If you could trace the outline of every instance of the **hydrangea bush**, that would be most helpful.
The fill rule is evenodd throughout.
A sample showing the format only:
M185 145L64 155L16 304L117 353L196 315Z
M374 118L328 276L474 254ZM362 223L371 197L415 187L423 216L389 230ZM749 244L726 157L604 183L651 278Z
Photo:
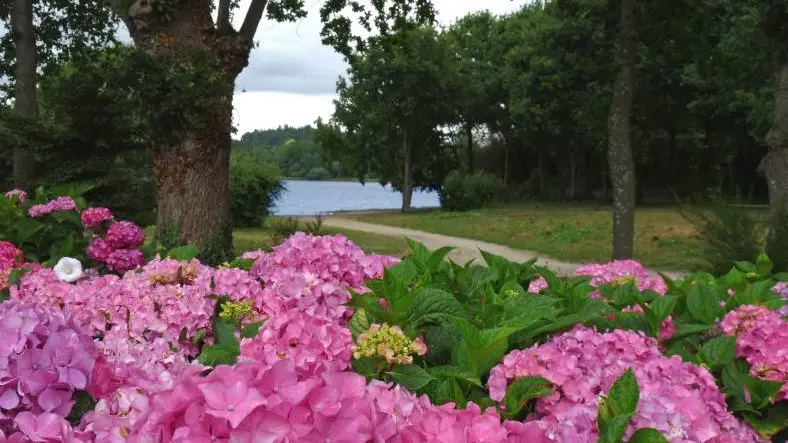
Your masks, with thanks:
M43 262L34 241L0 241L0 283L8 299L0 307L0 442L136 443L221 441L234 442L637 442L714 443L784 441L788 418L788 324L785 319L786 280L763 255L755 264L740 263L724 277L695 273L678 282L650 273L633 260L583 266L574 277L560 278L533 262L517 264L485 252L486 266L460 265L444 260L450 249L431 251L410 241L411 253L401 260L366 253L344 237L297 234L270 251L253 251L217 268L200 264L193 247L143 259L139 248L145 237L136 225L115 220L109 208L87 208L74 197L75 207L55 198L30 198L19 192L10 192L5 206L17 219L45 223L47 217L67 216L77 223L81 250L65 257L56 246Z

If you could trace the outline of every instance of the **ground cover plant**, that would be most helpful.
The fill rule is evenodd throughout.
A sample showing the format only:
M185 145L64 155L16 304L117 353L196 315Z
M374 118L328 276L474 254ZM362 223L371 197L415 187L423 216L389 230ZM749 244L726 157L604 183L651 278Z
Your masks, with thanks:
M404 259L366 253L343 236L315 236L298 233L270 251L251 251L216 268L198 262L196 247L141 251L143 230L114 218L109 210L55 197L34 202L13 191L2 201L5 217L45 224L52 246L44 248L12 230L0 244L0 414L0 441L19 442L462 442L784 442L788 418L788 328L785 318L788 277L772 273L772 262L764 254L754 263L742 262L723 276L695 273L680 282L649 273L635 260L583 266L574 277L561 278L533 263L516 263L485 253L486 266L446 262L447 248L431 252L413 241ZM116 264L104 256L99 240L123 256ZM72 236L74 247L62 249Z

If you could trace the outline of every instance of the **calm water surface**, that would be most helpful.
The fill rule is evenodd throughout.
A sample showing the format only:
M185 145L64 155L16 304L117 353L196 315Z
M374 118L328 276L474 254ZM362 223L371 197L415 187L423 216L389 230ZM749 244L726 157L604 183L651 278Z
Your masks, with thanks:
M277 215L294 216L305 216L342 211L382 209L397 209L401 207L401 193L393 191L389 186L383 187L377 183L369 183L362 185L357 182L331 182L284 180L286 189L273 212ZM420 192L414 191L412 203L412 208L427 208L439 206L439 199L436 192Z

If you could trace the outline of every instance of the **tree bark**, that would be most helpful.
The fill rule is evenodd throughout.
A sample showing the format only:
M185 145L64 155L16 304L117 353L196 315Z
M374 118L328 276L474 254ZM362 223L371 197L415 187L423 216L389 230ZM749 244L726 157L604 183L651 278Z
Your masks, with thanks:
M472 134L473 126L470 124L466 125L467 147L468 174L473 174L475 167L475 161L473 141L473 132Z
M631 116L635 82L635 67L638 43L636 30L637 0L621 0L620 34L617 51L618 71L613 84L613 94L608 123L608 161L613 193L613 259L632 258L634 250L634 225L636 197L635 169L631 143Z
M156 237L167 243L197 244L201 251L200 258L210 264L218 264L233 257L229 178L229 160L231 147L232 103L235 78L247 64L255 28L266 2L255 0L246 16L242 33L226 28L216 30L211 15L211 1L172 2L171 20L161 20L152 9L148 0L136 0L129 10L130 19L133 23L131 35L136 45L162 64L192 66L196 69L208 69L216 79L216 87L210 90L196 91L194 108L184 107L182 124L174 127L161 137L153 140L151 154L156 183L157 201L157 224Z
M11 21L16 51L15 82L15 99L14 110L17 115L24 118L35 119L38 115L38 107L36 89L36 71L37 57L33 21L33 0L14 0ZM21 147L15 147L13 154L13 176L14 184L17 188L28 189L32 186L32 182L35 165L35 158L32 152Z
M413 191L412 178L412 172L411 157L412 143L409 132L406 129L403 133L403 168L402 193L402 213L409 213L411 209L412 195Z
M570 200L574 201L577 195L576 176L576 170L575 153L572 149L569 154L570 183L570 190L569 194Z
M778 69L774 101L774 114L771 128L766 137L766 142L770 149L760 163L759 169L764 173L767 182L770 208L770 218L767 250L771 249L771 243L776 242L781 232L784 236L788 227L788 56L784 56L781 65Z

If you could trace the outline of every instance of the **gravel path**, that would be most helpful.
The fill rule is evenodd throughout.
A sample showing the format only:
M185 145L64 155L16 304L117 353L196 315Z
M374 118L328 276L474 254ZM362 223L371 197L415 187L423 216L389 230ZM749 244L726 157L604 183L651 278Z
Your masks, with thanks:
M547 267L554 272L560 275L571 275L583 264L560 261L531 251L516 249L505 246L466 238L454 237L414 230L364 222L335 216L323 218L323 224L330 227L364 232L386 236L401 237L406 237L423 244L432 251L449 245L455 248L449 256L453 261L463 264L473 259L480 264L485 264L479 251L483 250L498 255L515 262L524 262L535 258L539 259L537 264ZM665 273L672 278L678 278L683 274L676 272Z

